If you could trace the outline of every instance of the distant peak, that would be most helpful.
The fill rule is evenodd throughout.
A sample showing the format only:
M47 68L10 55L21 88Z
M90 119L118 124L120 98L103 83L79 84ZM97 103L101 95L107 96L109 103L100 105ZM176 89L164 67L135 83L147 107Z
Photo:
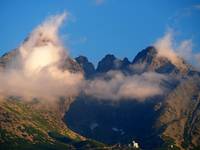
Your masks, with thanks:
M112 54L109 54L105 55L106 56L102 59L108 59L115 60L117 58Z
M137 54L132 63L140 63L146 61L147 63L151 63L152 59L156 56L157 52L156 48L152 46L150 46L146 48L142 50L142 51Z
M86 78L89 78L93 76L95 72L95 70L94 65L90 62L89 61L87 57L83 56L79 56L74 59L77 61L84 71L84 74Z
M98 64L97 68L97 72L103 73L104 71L104 73L109 71L115 69L116 65L116 62L117 58L112 54L107 54Z
M126 57L124 57L123 62L124 63L130 63L129 59Z
M88 62L88 58L85 56L81 56L83 55L76 57L75 60L80 63L83 63Z

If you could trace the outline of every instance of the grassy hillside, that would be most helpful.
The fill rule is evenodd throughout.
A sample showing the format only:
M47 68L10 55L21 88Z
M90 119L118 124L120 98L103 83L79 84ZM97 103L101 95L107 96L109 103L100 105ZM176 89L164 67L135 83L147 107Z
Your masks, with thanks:
M7 149L5 150L14 149L53 149L81 149L100 148L105 147L105 145L85 138L79 135L68 129L62 121L60 114L53 109L42 108L42 106L35 106L35 104L19 101L21 100L15 100L12 98L5 100L1 99L0 104L0 149Z

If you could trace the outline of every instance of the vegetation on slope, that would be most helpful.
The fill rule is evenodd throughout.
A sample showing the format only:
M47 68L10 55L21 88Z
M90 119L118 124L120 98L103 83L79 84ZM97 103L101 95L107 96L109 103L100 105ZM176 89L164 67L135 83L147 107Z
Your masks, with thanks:
M62 121L60 114L55 112L54 109L39 108L39 109L29 102L25 102L11 98L0 101L0 149L35 149L53 149L51 150L58 149L89 149L94 147L96 148L105 147L105 145L92 140L87 139L79 135L68 129Z

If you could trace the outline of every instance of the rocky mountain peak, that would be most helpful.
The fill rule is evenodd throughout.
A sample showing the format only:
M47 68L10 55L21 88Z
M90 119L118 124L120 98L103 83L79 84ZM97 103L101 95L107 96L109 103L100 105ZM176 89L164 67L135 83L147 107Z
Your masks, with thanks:
M132 67L135 72L137 72L139 67L139 72L152 71L154 71L158 73L179 75L184 76L188 74L192 69L193 68L182 59L183 58L178 57L182 63L179 65L174 64L166 57L161 57L157 55L158 53L155 47L151 46L146 48L137 54L132 63Z
M107 54L98 64L97 68L97 72L100 73L104 73L110 71L108 70L112 70L116 69L117 62L117 58L113 55L111 54Z
M126 56L122 61L124 65L125 64L130 64L130 62Z
M88 78L92 77L93 76L95 72L95 68L93 64L90 62L89 62L87 57L83 56L78 56L80 57L76 57L75 59L77 62L82 68L85 74L85 77Z
M147 63L151 63L153 59L156 55L157 54L157 50L152 46L148 47L147 48L142 50L142 51L137 54L132 63L134 64L137 63L145 63L143 62Z
M89 62L87 57L80 55L82 56L79 56L75 58L76 60L79 64L88 63Z

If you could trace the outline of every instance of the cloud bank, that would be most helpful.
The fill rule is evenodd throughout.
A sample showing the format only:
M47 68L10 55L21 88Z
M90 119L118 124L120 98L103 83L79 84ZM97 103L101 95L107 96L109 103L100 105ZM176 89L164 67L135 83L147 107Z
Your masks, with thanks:
M149 72L144 73L140 75L125 76L125 75L118 71L109 71L103 78L101 77L87 82L87 84L85 90L84 89L85 94L99 99L108 100L132 99L142 101L150 97L163 94L164 90L160 83L167 78L165 76L157 73Z

